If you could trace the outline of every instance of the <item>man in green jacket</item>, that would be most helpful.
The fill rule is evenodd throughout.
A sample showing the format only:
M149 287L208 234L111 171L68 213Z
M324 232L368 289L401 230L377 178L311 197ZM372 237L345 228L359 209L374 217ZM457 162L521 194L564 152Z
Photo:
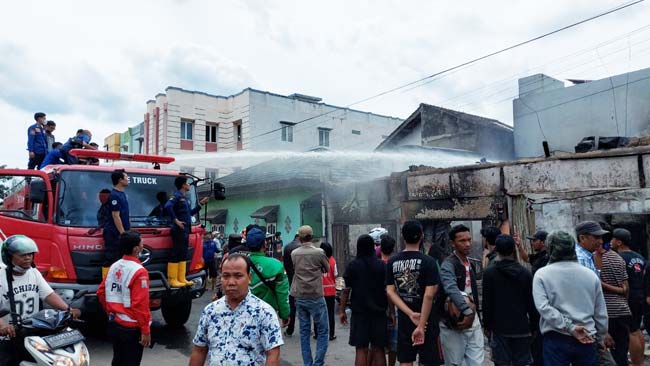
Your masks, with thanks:
M258 228L253 228L246 234L246 246L250 249L250 253L249 257L253 265L251 269L252 276L250 286L251 291L254 295L270 305L275 309L282 322L283 327L288 324L290 311L289 302L289 282L282 263L276 259L265 256L266 244L266 236L264 232Z

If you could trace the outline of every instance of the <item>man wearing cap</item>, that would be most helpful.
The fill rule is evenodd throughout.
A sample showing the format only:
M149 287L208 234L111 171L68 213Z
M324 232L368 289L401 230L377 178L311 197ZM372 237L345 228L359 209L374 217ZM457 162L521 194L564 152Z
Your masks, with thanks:
M597 256L600 262L601 253L596 250L603 245L602 236L608 233L595 221L585 221L578 224L575 229L578 243L575 247L576 254L578 263L594 272L600 278L600 269L597 267L593 256Z
M618 252L625 262L629 285L628 302L632 317L629 325L630 337L629 347L632 365L642 365L644 357L644 339L640 327L641 321L643 314L644 290L644 273L645 261L642 256L630 248L632 237L630 232L625 229L619 228L612 231L611 249Z
M517 241L517 248L521 259L531 264L531 273L534 275L537 270L545 266L548 262L549 255L547 251L545 242L548 234L545 230L539 230L532 236L527 236L527 239L531 241L531 247L535 253L529 255L523 246Z
M329 331L328 316L322 283L322 273L329 273L329 261L323 250L312 245L313 231L309 225L299 227L298 233L301 246L292 252L291 256L294 267L294 276L290 293L295 299L297 312L300 323L300 339L302 356L304 365L323 366L328 346L328 335ZM311 321L315 323L317 330L316 358L312 358L310 343Z
M246 245L250 250L249 257L252 263L251 279L250 288L252 293L259 298L273 307L278 314L284 326L288 323L289 313L289 305L288 300L289 284L282 263L276 259L265 256L266 245L265 234L260 228L254 228L247 232Z
M607 332L607 311L600 282L597 276L593 276L593 271L577 263L577 252L574 238L566 231L555 231L548 236L547 243L549 250L549 264L538 270L533 279L533 297L540 316L540 329L544 337L543 351L545 365L596 365L598 361L597 345L601 346Z

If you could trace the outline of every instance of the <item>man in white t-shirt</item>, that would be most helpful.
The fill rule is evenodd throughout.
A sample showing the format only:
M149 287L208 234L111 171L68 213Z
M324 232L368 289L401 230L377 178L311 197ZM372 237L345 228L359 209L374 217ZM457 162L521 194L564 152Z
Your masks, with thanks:
M10 309L24 319L29 317L40 311L39 300L42 300L54 309L70 311L75 318L79 317L80 309L71 309L51 288L37 269L33 267L34 255L39 251L35 242L27 236L19 235L12 235L2 245L1 253L4 265L0 266L0 309ZM23 358L25 352L22 339L16 338L16 329L12 323L12 315L10 314L0 319L0 365L16 366ZM9 296L8 274L11 278L15 308L12 309Z

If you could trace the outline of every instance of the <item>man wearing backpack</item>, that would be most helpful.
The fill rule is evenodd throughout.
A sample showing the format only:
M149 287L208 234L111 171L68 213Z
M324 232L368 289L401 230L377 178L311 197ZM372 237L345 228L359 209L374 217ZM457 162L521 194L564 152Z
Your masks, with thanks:
M252 263L251 270L251 279L250 288L252 293L259 298L273 307L282 321L283 328L288 324L290 310L288 297L289 295L289 282L282 263L276 259L265 256L266 244L266 235L260 228L254 228L247 232L246 239L246 246L250 249L250 253L249 257Z

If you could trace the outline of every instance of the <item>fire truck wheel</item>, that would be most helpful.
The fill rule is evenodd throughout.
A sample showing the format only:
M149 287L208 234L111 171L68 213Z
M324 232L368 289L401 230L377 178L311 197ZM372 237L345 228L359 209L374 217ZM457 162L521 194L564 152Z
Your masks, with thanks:
M192 299L189 297L177 298L166 298L162 300L161 309L162 315L167 325L171 327L181 327L188 321L191 311L192 303Z

